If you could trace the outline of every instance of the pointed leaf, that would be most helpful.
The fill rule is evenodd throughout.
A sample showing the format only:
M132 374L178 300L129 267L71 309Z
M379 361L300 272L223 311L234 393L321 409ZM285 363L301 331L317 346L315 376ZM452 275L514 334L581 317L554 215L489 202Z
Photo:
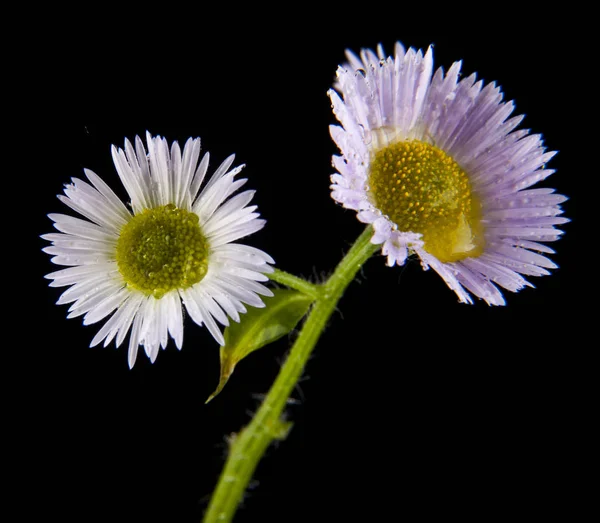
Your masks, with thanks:
M237 363L254 351L263 347L277 340L292 331L298 323L306 314L314 299L300 292L289 289L273 289L274 297L263 298L266 308L251 308L247 314L243 315L240 323L233 323L224 330L225 345L220 350L221 371L219 383L214 393L208 398L207 403L220 393L231 375Z

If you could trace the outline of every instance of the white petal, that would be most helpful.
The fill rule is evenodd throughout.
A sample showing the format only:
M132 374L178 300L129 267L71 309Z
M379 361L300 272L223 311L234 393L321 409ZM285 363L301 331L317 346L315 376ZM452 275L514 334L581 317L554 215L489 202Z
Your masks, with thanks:
M194 322L200 326L204 325L204 318L202 314L197 306L196 302L189 289L183 289L179 291L184 306L190 316Z
M168 330L172 338L173 338L178 349L181 350L183 342L183 318L181 304L181 300L177 291L173 291L162 298L170 300L170 302L168 309L168 315L167 324Z
M192 288L192 292L197 296L197 301L201 301L201 302L205 307L208 312L220 323L225 326L229 326L229 322L226 315L220 307L216 303L211 295L203 290L201 286L197 286Z
M240 301L257 308L263 308L264 304L257 294L248 289L244 282L241 283L232 276L220 275L217 279L219 287L223 289L226 294L230 295Z
M64 233L69 234L83 238L101 241L116 241L118 238L118 234L105 228L84 220L70 216L61 214L49 214L48 217L54 221L54 227L58 230Z
M105 264L114 261L113 258L101 253L86 253L83 251L76 252L78 253L56 256L51 259L52 263L59 265L70 266Z
M171 313L170 308L171 302L167 298L165 301L164 296L162 298L157 300L157 307L156 318L158 339L160 342L160 347L164 349L166 348L168 341L168 318Z
M211 217L211 219L222 224L226 224L235 219L236 213L244 209L252 199L256 191L252 190L248 190L234 196L216 210Z
M231 243L221 246L215 250L217 253L227 255L243 261L257 265L261 265L265 263L275 264L273 258L263 251L251 246L243 244Z
M98 322L107 316L117 308L121 306L129 293L128 289L122 287L118 292L107 297L99 303L85 315L83 322L84 325L89 325Z
M201 223L205 223L213 214L218 207L233 193L247 181L245 180L238 180L234 182L234 178L241 170L244 166L242 165L231 171L210 186L208 185L204 188L192 206L194 212L200 215Z
M111 152L114 164L118 174L131 200L132 208L136 213L144 209L147 202L145 197L144 184L133 158L128 161L124 151L116 148L113 144L111 148Z
M182 191L180 195L182 205L185 205L185 208L190 208L192 200L195 197L197 190L192 195L191 186L196 168L201 148L201 143L199 138L192 140L191 138L185 143L183 154L181 171L182 187ZM198 187L200 186L208 165L208 156L206 156L207 160L203 168L204 172L199 175L199 180Z
M130 336L128 352L128 364L130 368L133 368L137 357L138 349L140 342L140 330L142 325L143 317L143 311L144 307L142 305L134 317L132 331Z
M232 242L254 233L262 229L266 223L266 221L261 219L254 219L250 222L241 224L234 227L228 228L224 231L219 232L209 238L210 245L214 248L218 247L224 244Z
M82 238L79 236L61 233L51 233L40 236L42 239L53 242L53 245L67 248L88 250L91 249L103 249L108 246L114 248L116 245L117 241L111 237L111 238L104 240L93 240Z
M159 205L166 205L170 203L169 196L171 192L167 149L165 143L161 137L153 137L148 133L146 133L146 143L148 150L148 160L150 168L151 177L156 184L154 192Z
M235 284L250 290L256 294L269 297L273 297L273 292L268 288L261 284L253 280L242 277L232 274L228 274L220 273L219 276L223 279L227 279Z
M55 241L52 246L42 248L43 252L60 257L66 257L84 255L97 256L101 255L102 259L109 260L114 257L116 250L116 246L107 244L103 244L91 241L86 242L79 240L74 241L66 239L63 240Z
M209 331L215 339L221 346L225 346L225 341L222 333L215 321L210 313L207 308L207 301L202 299L203 300L198 300L197 305L200 310L203 317L205 321L205 324Z
M149 207L154 207L159 205L156 187L157 183L152 177L148 160L148 155L145 150L143 143L140 137L136 135L135 144L136 157L139 164L141 175L140 180L143 182L144 190Z
M142 304L147 298L142 293L135 293L130 298L125 306L121 321L119 323L119 330L116 336L115 344L118 348L123 341L130 327Z
M259 213L254 212L257 208L257 206L251 206L238 210L226 216L221 215L221 219L214 214L203 226L203 230L207 237L212 237L218 234L225 234L240 227L242 225L252 221L259 217Z
M218 287L209 283L210 284L206 284L202 287L216 302L227 314L230 317L236 322L240 322L240 317L237 309L234 303L231 298L222 292L218 290ZM244 307L242 312L246 312ZM238 302L240 305L242 304Z
M58 197L60 201L91 221L105 228L114 233L118 233L121 227L127 222L121 215L115 213L113 209L109 206L104 197L93 188L84 182L74 179L78 184L66 185L64 191L66 196L60 195Z
M101 283L105 285L110 284L110 281L107 276L103 271L92 271L94 272L80 273L76 274L83 276L71 287L62 293L56 304L60 305L73 302L95 291Z
M139 339L144 346L148 355L150 355L150 348L156 339L156 324L155 319L157 306L156 305L156 300L153 296L149 296L143 303L140 310L140 314L144 317L139 335Z
M180 291L185 307L194 321L199 325L204 324L220 345L224 345L224 339L222 334L215 322L212 316L208 311L202 297L188 289L186 290Z
M154 205L151 193L150 180L147 170L147 164L146 153L139 137L136 137L136 150L129 140L125 140L125 157L130 168L133 180L136 185L137 201L132 203L135 212L139 212L147 208L153 207Z
M173 194L171 201L176 207L181 208L183 207L184 182L182 170L182 160L181 151L178 142L175 141L171 146L171 152L170 156L171 160L171 170Z
M115 262L108 262L103 264L86 265L71 267L50 273L44 278L55 280L49 285L54 287L65 286L75 284L95 277L108 278L115 274L118 270Z
M244 314L248 311L240 300L233 296L224 288L220 285L218 279L214 278L210 278L210 281L205 281L209 279L208 277L202 282L204 290L205 288L210 294L235 321L240 321L238 312ZM233 310L229 311L232 306Z
M84 314L100 305L105 299L117 294L122 288L122 284L114 282L107 282L99 284L92 292L87 295L85 295L75 302L69 309L68 319L73 318Z
M198 192L206 174L210 160L210 155L207 151L204 155L193 177L192 181L190 185L190 203L195 201Z
M143 298L137 293L129 293L125 301L105 323L93 339L90 345L91 348L104 340L104 346L105 348L118 333L121 339L116 344L117 348L121 344L122 340L128 331L135 315Z
M84 173L93 185L105 198L117 214L118 214L127 222L132 217L130 213L123 203L112 190L99 176L89 169L84 169Z
M239 264L223 265L220 270L224 273L237 276L241 278L262 282L269 281L269 277L262 273L254 270L244 268Z

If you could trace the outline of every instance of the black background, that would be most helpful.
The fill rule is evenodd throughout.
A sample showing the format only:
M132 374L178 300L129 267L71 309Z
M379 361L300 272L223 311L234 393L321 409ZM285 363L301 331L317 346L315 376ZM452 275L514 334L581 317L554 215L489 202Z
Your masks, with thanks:
M242 361L220 397L203 405L219 380L218 346L208 333L187 319L183 351L169 345L153 366L141 352L134 370L127 369L127 348L88 348L98 326L83 327L80 319L66 320L66 306L54 306L61 290L49 288L42 275L57 269L40 249L46 244L38 236L53 229L46 213L69 211L54 197L72 177L83 177L83 167L93 169L125 198L110 157L110 145L149 131L183 143L189 136L200 136L214 166L234 151L268 225L245 242L270 252L281 269L319 281L332 269L363 228L352 213L334 204L328 190L334 146L327 129L334 121L326 94L345 48L375 47L381 41L390 51L396 39L419 49L434 43L436 68L463 59L463 72L501 84L507 99L516 99L517 114L526 113L524 126L544 135L547 149L560 151L548 166L558 171L544 184L572 197L564 206L570 222L553 258L561 267L551 276L532 280L537 288L506 295L508 307L464 306L433 271L423 272L417 261L390 270L379 255L370 260L340 303L286 411L295 426L286 441L268 450L235 521L386 521L457 517L485 521L494 516L574 515L590 492L579 478L587 459L588 411L584 407L593 388L588 375L591 344L580 335L585 323L583 301L591 283L583 273L581 196L585 189L580 140L575 139L581 100L573 56L578 52L539 27L565 22L558 16L544 23L519 20L499 30L460 17L436 33L424 17L402 17L402 7L379 9L369 6L351 16L255 8L228 16L162 7L150 22L115 11L49 14L48 24L30 30L31 49L23 55L22 88L13 101L23 128L17 140L28 149L22 156L14 199L29 206L25 248L28 285L15 317L17 364L5 367L11 392L5 399L18 415L7 431L15 437L6 457L17 465L11 482L19 495L24 522L40 515L68 521L199 522L225 459L227 437L247 423L278 372L292 338L286 338ZM337 5L338 12L348 14L349 6Z

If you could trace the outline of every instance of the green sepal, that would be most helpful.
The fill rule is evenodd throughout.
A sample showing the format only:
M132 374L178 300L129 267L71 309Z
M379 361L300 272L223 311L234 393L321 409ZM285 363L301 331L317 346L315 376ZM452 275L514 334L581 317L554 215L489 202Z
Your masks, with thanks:
M275 341L291 332L308 311L314 299L306 294L290 289L273 289L274 297L264 298L265 308L251 308L241 319L241 323L233 323L224 330L225 345L220 348L221 371L219 384L213 394L208 398L207 403L219 394L224 387L238 362L253 352Z

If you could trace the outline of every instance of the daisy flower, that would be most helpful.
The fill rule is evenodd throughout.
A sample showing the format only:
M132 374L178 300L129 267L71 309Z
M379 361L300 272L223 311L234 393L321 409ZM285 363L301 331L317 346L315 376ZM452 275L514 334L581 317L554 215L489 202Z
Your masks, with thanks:
M69 267L46 275L54 287L71 286L60 297L58 304L71 303L68 318L83 316L84 325L93 324L111 315L92 340L91 347L103 342L106 347L114 338L118 348L130 330L128 360L130 368L134 365L140 344L153 363L160 347L165 348L171 336L180 350L183 342L183 304L189 315L198 325L205 325L216 340L223 346L223 335L217 323L228 326L228 317L239 322L239 313L247 312L244 303L256 307L265 306L258 295L271 296L272 292L258 282L269 280L265 273L273 272L271 256L255 248L232 242L262 229L265 223L249 204L255 192L248 190L232 196L248 180L235 178L244 165L230 169L234 161L234 154L224 160L200 192L209 164L209 153L205 153L200 162L200 138L189 139L182 150L176 141L169 147L166 139L146 134L147 153L140 138L136 137L135 144L125 141L124 150L112 146L112 157L119 176L131 200L128 208L101 178L90 170L83 170L89 182L74 178L58 198L85 219L62 214L49 214L59 232L42 236L53 244L44 249L56 264Z
M472 303L471 293L492 305L503 305L505 301L498 286L514 292L531 285L523 276L545 276L557 266L542 254L554 253L545 243L557 240L563 232L554 227L565 223L560 206L567 198L547 188L529 188L555 172L544 167L555 153L545 151L541 135L530 135L528 130L516 130L523 116L512 116L515 104L503 102L502 90L493 83L485 85L473 75L460 80L461 62L454 63L446 73L440 68L434 74L432 51L406 50L397 42L393 57L386 57L382 47L362 51L358 57L347 51L348 63L338 68L335 89L329 91L334 113L342 126L331 126L331 135L342 155L333 157L333 165L338 172L332 176L332 198L345 207L357 211L357 219L374 227L373 244L380 245L389 266L404 264L409 254L417 254L424 269L433 268L458 296L460 302Z

